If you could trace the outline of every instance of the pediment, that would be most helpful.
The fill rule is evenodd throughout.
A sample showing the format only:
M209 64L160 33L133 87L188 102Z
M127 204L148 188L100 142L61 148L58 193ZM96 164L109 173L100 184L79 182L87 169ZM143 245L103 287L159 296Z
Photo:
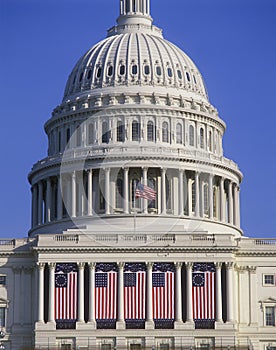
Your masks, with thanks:
M267 299L263 300L261 300L261 303L276 303L276 298L274 297L268 297Z

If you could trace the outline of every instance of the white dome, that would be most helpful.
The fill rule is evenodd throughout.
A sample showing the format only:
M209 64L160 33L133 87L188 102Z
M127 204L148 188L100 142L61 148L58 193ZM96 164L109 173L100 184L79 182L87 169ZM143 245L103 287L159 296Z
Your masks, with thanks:
M111 29L115 35L111 35L94 46L78 61L69 77L64 94L64 101L70 99L75 95L87 94L90 90L119 86L125 87L136 86L144 86L172 88L178 89L182 96L184 91L188 92L198 98L207 100L207 94L202 77L194 63L183 51L173 44L163 38L160 32L155 35L156 31L156 27L152 27L153 34L150 34L150 30L143 30L132 32L128 32L131 30L120 30L116 27Z

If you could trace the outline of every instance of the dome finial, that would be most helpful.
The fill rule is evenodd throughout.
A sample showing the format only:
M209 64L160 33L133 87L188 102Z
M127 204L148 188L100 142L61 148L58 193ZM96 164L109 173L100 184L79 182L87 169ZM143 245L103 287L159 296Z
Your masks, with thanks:
M118 19L117 18L117 23L120 25L133 24L137 24L152 25L152 19L150 15L150 0L120 0L120 15Z

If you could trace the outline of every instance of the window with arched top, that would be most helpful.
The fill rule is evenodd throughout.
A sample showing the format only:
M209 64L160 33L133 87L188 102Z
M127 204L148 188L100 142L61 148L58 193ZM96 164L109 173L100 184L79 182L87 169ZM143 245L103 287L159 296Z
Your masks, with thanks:
M132 75L137 75L138 73L138 67L135 63L133 66L132 64L132 71L131 69Z
M107 72L107 76L110 77L112 77L113 73L113 67L111 64L108 68Z
M209 146L208 144L209 148L209 151L212 152L213 150L213 144L212 135L212 131L209 131Z
M190 75L187 71L186 73L186 77L189 83L191 80Z
M77 128L76 133L76 146L79 147L81 146L82 136L82 132L80 124Z
M92 76L92 71L90 68L87 74L87 80L90 80Z
M140 139L140 124L136 120L132 122L132 141L139 141Z
M202 128L200 128L200 148L204 149L204 129Z
M67 128L66 133L66 143L68 144L70 140L71 136L71 132L70 128Z
M218 210L219 209L218 204L218 199L219 191L217 186L214 186L213 189L213 212L214 218L218 219L219 215Z
M156 72L157 76L161 76L162 74L161 67L160 66L156 66Z
M182 134L183 134L182 130L182 126L181 123L177 123L176 126L176 143L178 144L182 144L183 142L183 138Z
M145 75L149 75L150 73L150 69L149 65L145 65L144 68L144 73Z
M192 187L191 190L192 195L191 196L192 212L195 213L196 203L196 192L195 181L192 181L191 186Z
M189 145L194 147L195 145L195 136L194 127L195 126L191 125L189 127Z
M118 121L117 124L117 142L124 142L125 140L125 127L122 121Z
M105 120L102 124L102 143L109 143L110 136L110 132L108 128L108 122L106 121Z
M122 64L119 69L119 74L121 75L125 75L125 66L126 65Z
M155 141L155 129L153 121L149 121L147 124L147 141Z
M164 142L168 143L169 141L169 127L168 122L163 122L162 125L162 142Z
M96 74L96 76L98 79L101 78L102 72L102 68L100 67L98 67Z
M172 68L168 67L167 70L168 77L171 77L169 78L173 77L173 73Z
M182 75L181 70L178 69L177 72L178 77L181 81L182 79Z

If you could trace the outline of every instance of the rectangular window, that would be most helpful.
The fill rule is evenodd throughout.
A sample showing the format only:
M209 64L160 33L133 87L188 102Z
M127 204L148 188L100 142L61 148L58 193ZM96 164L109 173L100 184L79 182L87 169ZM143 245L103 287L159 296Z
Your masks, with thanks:
M0 327L6 327L6 308L4 307L0 307Z
M263 277L263 285L266 286L275 286L275 275L271 274L264 274Z
M0 285L6 285L6 276L4 275L0 275Z
M274 306L270 306L265 308L265 325L268 326L275 326L275 308Z

